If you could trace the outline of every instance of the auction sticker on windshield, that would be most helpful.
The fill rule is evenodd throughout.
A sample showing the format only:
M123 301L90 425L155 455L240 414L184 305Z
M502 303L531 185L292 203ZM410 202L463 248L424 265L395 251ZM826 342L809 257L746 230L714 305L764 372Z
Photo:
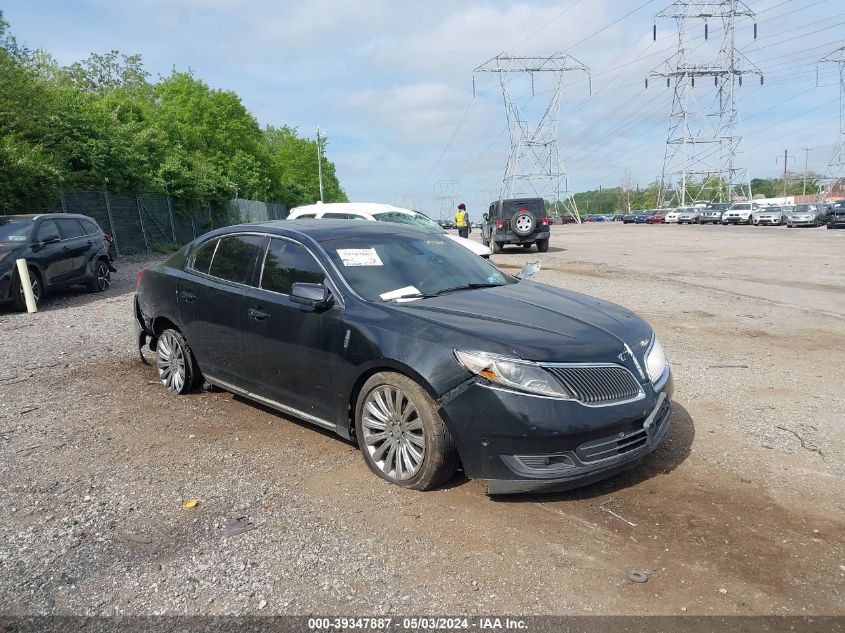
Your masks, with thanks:
M383 266L383 262L373 247L366 249L337 249L337 255L341 258L343 265L347 267L362 266Z

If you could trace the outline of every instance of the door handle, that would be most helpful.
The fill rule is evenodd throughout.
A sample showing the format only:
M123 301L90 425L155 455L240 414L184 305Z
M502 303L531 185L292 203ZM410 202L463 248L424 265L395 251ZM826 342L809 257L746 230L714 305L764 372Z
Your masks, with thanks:
M187 291L183 291L179 292L179 297L185 301L187 302L191 302L195 300L196 296L191 292Z
M263 321L270 318L271 315L268 313L254 309L249 309L248 312L249 316L253 318L257 321Z

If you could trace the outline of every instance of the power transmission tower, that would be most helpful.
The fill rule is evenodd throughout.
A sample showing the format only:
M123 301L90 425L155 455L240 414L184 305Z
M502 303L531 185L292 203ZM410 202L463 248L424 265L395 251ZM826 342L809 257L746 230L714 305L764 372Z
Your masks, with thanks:
M528 195L553 199L556 204L562 200L564 208L576 221L580 221L576 205L568 186L568 180L561 158L558 141L560 107L566 75L573 71L584 72L589 80L590 75L588 67L573 57L560 53L547 57L517 57L507 53L502 53L474 69L473 86L476 73L497 73L501 86L507 118L510 141L510 151L500 193L500 198ZM530 77L532 96L550 94L539 120L529 121L525 111L514 99L509 82L521 74ZM545 78L551 78L553 83L550 90L538 94L535 90L535 74Z
M434 186L436 204L438 211L438 219L442 220L446 220L453 217L458 203L458 182L453 180L442 180L436 182Z
M755 18L755 13L741 0L715 0L708 2L678 0L656 15L660 18L674 18L678 32L678 52L647 76L646 80L658 77L665 78L667 87L674 81L674 93L667 137L658 203L662 208L676 203L681 206L693 204L699 200L729 202L734 198L751 199L750 183L745 169L737 166L741 140L737 130L739 117L736 99L736 90L745 74L757 74L763 84L762 72L735 47L735 23L738 18ZM709 39L711 20L722 26L723 35L715 60L695 63L688 39L689 21L703 21L705 40ZM695 89L696 78L701 89L712 76L715 91L705 108L700 105ZM757 26L754 22L754 39L757 35ZM656 23L653 37L656 39Z
M839 72L840 109L839 116L839 135L823 178L820 183L819 194L819 200L824 200L832 194L834 189L842 189L838 186L845 175L845 45L833 51L820 59L818 63L837 63Z

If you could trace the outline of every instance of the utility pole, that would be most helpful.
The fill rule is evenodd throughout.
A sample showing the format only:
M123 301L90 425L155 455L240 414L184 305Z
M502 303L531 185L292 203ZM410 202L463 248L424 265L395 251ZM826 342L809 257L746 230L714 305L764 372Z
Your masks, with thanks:
M510 152L503 179L500 198L528 195L554 200L555 205L561 201L566 212L580 223L580 218L575 202L569 187L558 144L560 109L565 77L570 72L584 72L587 76L589 85L590 73L589 68L573 57L559 52L551 56L519 57L503 52L473 70L473 86L476 73L494 73L498 75L505 105L510 141ZM520 107L513 95L513 80L519 77L525 77L530 80L532 98L543 94L551 94L538 120L529 122L524 107ZM539 78L549 79L553 82L550 90L539 92L535 91L535 75Z
M795 156L790 156L785 148L783 158L784 169L783 176L783 195L784 199L787 195L787 191L788 177L787 167L789 159L795 160ZM776 164L780 159L779 155L776 159Z
M805 152L805 161L803 179L802 195L806 195L806 189L808 170L808 162L809 152L815 148L805 147L801 149Z
M840 108L839 115L839 132L837 141L820 185L817 199L821 201L829 197L845 175L845 45L833 51L820 59L818 63L834 63L838 65L839 75Z
M435 200L437 204L440 221L450 219L454 214L458 203L458 182L454 180L442 180L436 182L434 186L435 192Z
M320 202L324 202L324 195L322 173L322 157L321 138L319 124L317 127L317 148L318 170L319 189L320 197Z
M730 202L735 196L751 200L750 183L745 169L737 167L737 157L740 152L741 137L736 131L739 121L736 93L744 74L757 74L763 84L763 74L735 47L735 23L738 18L755 18L755 14L742 0L714 0L708 1L678 0L656 16L675 19L678 32L678 51L645 78L646 89L650 78L665 78L667 88L671 87L674 79L674 92L657 203L659 207L695 204L710 181L716 181L719 202ZM694 50L688 39L688 26L691 21L703 21L704 39L710 39L710 21L717 22L724 32L716 60L709 59L693 60ZM709 106L698 105L707 102L696 95L696 78L702 88L711 77L715 90ZM754 40L757 36L757 26L754 22ZM656 23L652 35L656 41Z

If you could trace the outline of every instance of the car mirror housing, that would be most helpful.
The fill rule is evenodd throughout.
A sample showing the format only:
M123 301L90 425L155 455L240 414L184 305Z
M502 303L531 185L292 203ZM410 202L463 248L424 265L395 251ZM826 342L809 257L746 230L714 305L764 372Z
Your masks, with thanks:
M324 284L304 283L294 283L291 290L290 299L292 302L317 308L326 307L332 303L333 298L330 291Z
M521 270L517 275L518 279L526 280L531 279L540 270L541 266L539 260L538 262L526 263Z

